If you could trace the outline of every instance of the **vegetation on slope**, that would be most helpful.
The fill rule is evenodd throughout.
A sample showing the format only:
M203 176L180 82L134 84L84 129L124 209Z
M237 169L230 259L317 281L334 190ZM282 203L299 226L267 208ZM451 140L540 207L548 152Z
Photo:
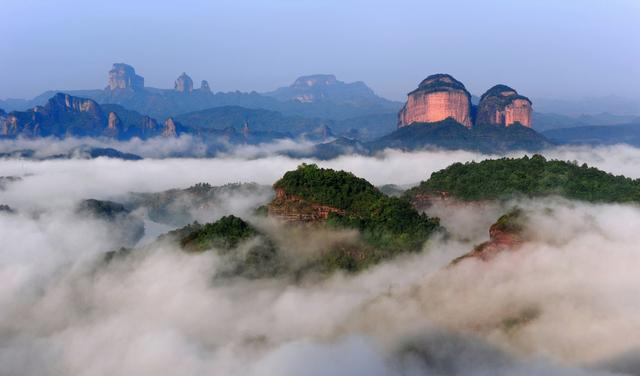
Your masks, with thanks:
M391 257L398 252L419 250L424 242L439 228L439 220L417 212L408 202L399 198L387 196L364 179L359 178L348 172L320 168L313 164L303 164L293 171L287 172L273 187L282 189L289 195L294 195L310 203L329 206L343 210L345 214L331 213L327 221L328 225L335 228L359 229L365 243L374 249L366 252L342 252L337 255L330 252L325 256L332 259L335 268L344 268L350 270L356 270L383 259Z
M421 182L419 186L407 191L407 197L438 192L446 192L451 196L461 200L483 200L506 199L520 195L531 197L551 195L559 195L567 198L593 202L623 202L640 201L640 181L621 176L616 176L586 165L547 159L540 155L530 157L497 159L478 162L456 163L440 171L433 173L427 181Z
M202 225L197 222L171 232L161 238L171 238L176 240L184 250L194 252L201 252L215 249L221 256L225 257L227 269L223 271L222 275L242 275L250 277L259 277L276 275L280 267L276 248L265 236L248 223L236 216L230 215L222 218L215 222ZM248 242L257 237L257 242L247 243L247 248L241 251L240 247L243 243Z

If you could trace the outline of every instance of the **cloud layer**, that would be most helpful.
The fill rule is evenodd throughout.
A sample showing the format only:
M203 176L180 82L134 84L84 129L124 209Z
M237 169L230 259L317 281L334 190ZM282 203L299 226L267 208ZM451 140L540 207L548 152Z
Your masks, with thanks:
M116 246L104 224L77 217L72 208L80 199L117 197L131 191L158 191L204 181L216 185L246 180L268 185L302 161L281 157L250 159L231 156L219 159L173 159L130 162L108 159L34 162L24 161L0 161L0 175L24 176L0 192L0 201L18 209L18 215L0 214L0 374L47 375L191 375L212 374L247 375L513 375L583 375L638 374L639 336L634 336L640 326L640 306L637 302L640 233L640 208L634 205L593 205L553 198L471 207L448 206L431 209L455 236L430 240L421 254L401 257L357 275L339 274L323 279L216 280L212 278L223 262L212 252L194 255L178 251L170 244L156 245L115 263L97 266L100 255ZM455 161L479 159L485 157L465 152L387 153L377 158L345 157L320 164L348 170L377 184L411 184ZM486 238L489 225L514 204L529 212L527 226L533 240L517 252L507 253L487 263L470 261L448 268L449 262ZM595 149L558 149L548 155L586 163L636 178L640 176L640 150L626 147ZM229 196L227 208L211 218L230 212L245 216L258 197ZM305 241L292 241L292 255L303 255L326 235L320 234ZM274 224L268 231L284 231Z

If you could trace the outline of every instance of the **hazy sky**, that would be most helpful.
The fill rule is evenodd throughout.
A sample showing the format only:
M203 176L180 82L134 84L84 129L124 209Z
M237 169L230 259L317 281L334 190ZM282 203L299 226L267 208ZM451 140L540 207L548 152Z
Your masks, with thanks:
M427 75L439 72L450 73L463 82L472 93L480 94L495 83L507 83L530 97L576 98L614 94L625 97L640 96L640 0L556 0L516 1L334 0L221 0L217 1L105 0L0 0L0 41L3 45L0 61L0 97L31 97L47 89L103 88L112 62L128 62L145 78L147 86L169 88L180 73L185 70L197 84L207 78L214 91L267 91L290 83L299 75L315 73L334 73L344 81L363 80L382 96L400 100Z

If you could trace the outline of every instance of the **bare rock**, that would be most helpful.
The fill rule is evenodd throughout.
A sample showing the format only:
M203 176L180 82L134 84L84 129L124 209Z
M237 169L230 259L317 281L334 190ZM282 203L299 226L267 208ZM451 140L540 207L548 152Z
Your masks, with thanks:
M108 117L107 128L105 134L110 137L115 137L118 135L119 131L121 128L121 121L118 116L115 112L109 112Z
M436 74L428 77L422 81L417 89L409 93L407 101L405 105L398 114L398 128L410 125L414 123L432 123L441 121L450 118L463 125L469 128L472 126L471 115L471 96L463 84L448 74Z
M127 89L136 90L144 88L144 78L136 74L135 70L132 66L122 63L114 63L112 68L109 72L109 78L107 90L119 90Z
M518 123L526 127L532 127L532 102L526 97L518 94L517 91L505 85L496 85L483 94L478 105L476 124L487 124L509 126Z
M200 90L204 92L211 92L211 89L209 84L207 80L202 80L201 83Z
M173 118L170 117L165 120L164 124L164 128L161 134L162 137L177 137L177 129L178 127L176 123Z
M189 93L193 91L193 82L191 78L185 73L184 72L176 79L174 89L175 91L183 93Z

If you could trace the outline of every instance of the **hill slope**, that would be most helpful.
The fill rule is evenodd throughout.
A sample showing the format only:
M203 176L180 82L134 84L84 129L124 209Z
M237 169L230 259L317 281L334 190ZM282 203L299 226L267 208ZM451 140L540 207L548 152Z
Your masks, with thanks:
M553 145L546 138L532 129L521 126L517 124L508 127L489 125L476 125L470 129L458 123L450 118L436 123L418 123L398 129L392 133L367 144L373 152L387 148L395 148L405 150L415 150L431 148L458 149L472 150L487 153L502 152L512 150L523 150L534 151L543 149Z
M572 199L594 202L640 202L640 181L621 176L616 176L586 165L579 165L557 160L547 160L538 154L530 158L526 156L522 158L505 158L494 160L485 160L481 162L456 163L438 172L434 172L428 180L420 183L420 185L407 191L406 196L413 200L420 196L437 195L444 191L448 196L463 200L486 200L505 199L522 195L531 197L551 195L558 195Z

